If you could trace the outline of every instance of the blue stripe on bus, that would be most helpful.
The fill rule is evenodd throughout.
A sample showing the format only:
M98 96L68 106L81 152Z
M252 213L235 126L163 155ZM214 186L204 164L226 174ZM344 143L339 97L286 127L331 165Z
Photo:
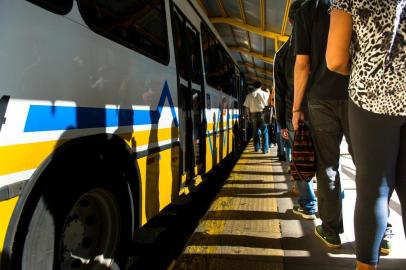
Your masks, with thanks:
M178 120L167 82L165 81L161 96L156 110L142 110L120 109L93 108L87 107L52 106L46 105L32 105L30 106L26 122L24 132L53 131L57 130L76 129L112 127L138 125L158 124L166 100L168 100L169 105L175 126L178 127Z

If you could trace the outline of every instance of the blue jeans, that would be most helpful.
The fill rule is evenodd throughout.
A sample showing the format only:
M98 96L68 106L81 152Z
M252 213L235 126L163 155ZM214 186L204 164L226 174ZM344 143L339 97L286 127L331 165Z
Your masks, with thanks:
M286 159L286 161L290 163L292 159L292 149L290 140L286 140L281 136L282 143Z
M267 153L269 149L269 141L268 130L262 115L262 113L251 113L252 124L253 126L252 128L255 151L259 151L261 148L261 142L262 144L262 152Z
M308 182L300 181L296 181L296 185L298 189L300 195L298 201L298 203L304 210L314 214L315 212L316 214L317 204L317 200L313 187L313 180L312 180ZM294 137L294 132L293 125L291 120L289 120L288 122L287 120L287 125L289 136L289 141L290 145L293 145Z
M271 148L273 143L277 142L276 141L275 137L274 139L275 133L274 127L272 123L270 125L269 123L267 124L266 125L268 132L269 147Z
M277 155L280 156L285 157L284 145L283 144L283 138L281 136L281 131L279 126L276 122L275 125L275 133L277 148Z

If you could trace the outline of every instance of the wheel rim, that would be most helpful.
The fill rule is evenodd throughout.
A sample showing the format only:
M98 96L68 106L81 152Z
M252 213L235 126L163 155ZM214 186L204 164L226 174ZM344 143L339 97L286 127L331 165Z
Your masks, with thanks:
M112 267L114 255L118 245L120 233L120 218L119 207L112 193L104 189L98 188L89 191L82 195L75 203L65 220L62 233L60 240L60 264L62 270L83 269L104 269Z

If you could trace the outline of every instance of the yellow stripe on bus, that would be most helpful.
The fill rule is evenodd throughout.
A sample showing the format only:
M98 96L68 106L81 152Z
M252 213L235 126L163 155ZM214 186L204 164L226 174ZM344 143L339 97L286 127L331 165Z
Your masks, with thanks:
M2 254L4 245L4 242L8 226L14 209L18 199L18 197L16 197L9 200L0 202L0 255ZM1 260L1 255L0 258Z
M61 140L59 141L51 141L5 146L0 146L0 175L5 175L37 168L57 147L66 141ZM120 136L124 138L130 146L134 147L133 142L135 141L138 147L141 146L177 138L178 136L178 128L168 128L150 131L151 130L143 131L137 131L132 134L120 134Z

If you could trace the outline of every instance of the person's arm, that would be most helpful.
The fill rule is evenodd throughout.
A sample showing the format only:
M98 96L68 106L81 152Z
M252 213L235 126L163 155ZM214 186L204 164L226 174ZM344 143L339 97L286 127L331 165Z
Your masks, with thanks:
M297 55L296 58L294 72L294 99L292 111L293 115L292 118L292 122L294 130L298 130L299 120L303 118L303 115L301 111L301 106L305 93L308 82L310 71L310 59L309 55Z
M311 38L312 24L313 19L311 16L314 3L313 1L309 1L303 5L297 13L293 30L294 34L293 40L294 42L294 50L296 58L294 69L294 97L292 111L292 122L294 130L297 130L299 125L299 120L303 119L304 115L301 111L302 102L306 91L309 79L310 73Z
M353 23L351 14L348 13L342 10L333 9L330 16L330 27L326 55L326 60L328 69L334 72L344 75L348 75L350 72L350 49L352 34L352 27Z
M270 91L269 100L268 106L274 106L275 104L275 91L273 87Z

